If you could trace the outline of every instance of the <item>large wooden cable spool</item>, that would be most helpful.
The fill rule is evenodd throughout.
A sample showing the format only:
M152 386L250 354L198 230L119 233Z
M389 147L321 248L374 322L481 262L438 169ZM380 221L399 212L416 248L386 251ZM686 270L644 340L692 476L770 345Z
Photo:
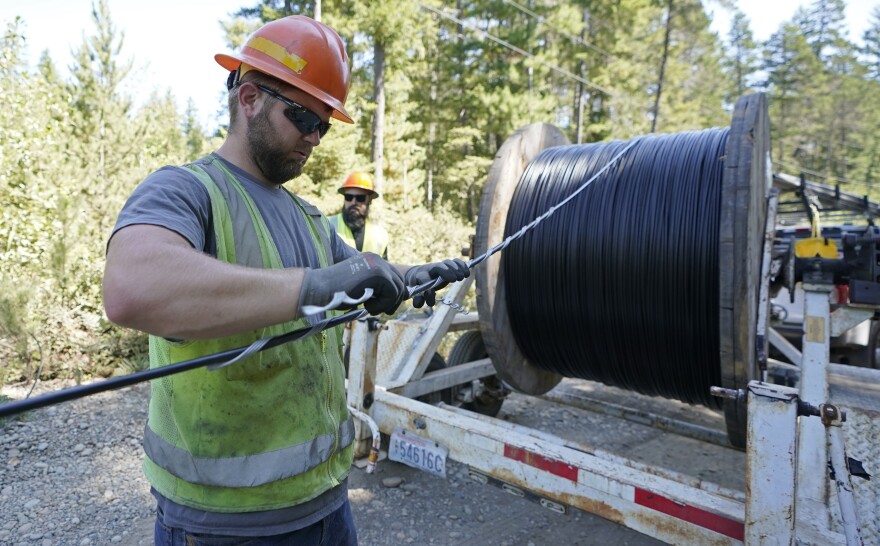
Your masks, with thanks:
M720 210L717 216L718 300L718 319L719 361L708 364L720 367L721 386L734 389L743 388L758 375L756 359L757 320L767 191L770 183L769 134L766 99L761 93L743 97L736 104L728 132L720 184ZM561 379L561 375L528 361L518 346L511 325L504 275L498 274L502 256L495 254L475 270L480 327L488 353L499 376L514 389L527 394L542 394L553 388ZM532 160L547 148L570 145L563 133L552 125L536 123L517 130L500 148L491 169L481 200L474 251L479 256L503 240L511 203L521 178ZM731 443L742 447L745 440L745 409L743 405L731 404L724 407ZM585 325L582 332L588 337L591 331ZM687 365L700 366L699 361Z

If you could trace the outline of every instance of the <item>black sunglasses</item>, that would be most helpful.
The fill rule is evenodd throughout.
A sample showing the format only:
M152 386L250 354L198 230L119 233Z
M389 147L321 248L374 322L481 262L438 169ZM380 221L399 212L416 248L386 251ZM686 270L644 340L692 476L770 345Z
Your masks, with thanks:
M355 200L360 203L362 203L366 201L366 197L368 197L364 194L344 194L345 201L350 201Z
M329 122L323 122L319 116L311 110L283 96L276 91L261 84L254 82L254 85L272 97L280 101L289 107L284 110L284 114L304 136L317 131L322 138L329 130L331 125Z

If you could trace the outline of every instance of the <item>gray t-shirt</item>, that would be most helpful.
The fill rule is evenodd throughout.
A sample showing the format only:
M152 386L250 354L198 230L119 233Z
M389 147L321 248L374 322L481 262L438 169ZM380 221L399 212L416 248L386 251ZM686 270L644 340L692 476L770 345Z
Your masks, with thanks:
M137 224L148 224L164 227L177 233L187 239L193 247L210 255L216 256L216 243L214 236L210 199L207 189L189 170L181 167L163 167L148 176L132 193L119 215L113 233L127 226ZM318 257L313 245L307 222L290 196L282 189L269 189L253 179L246 173L225 160L224 165L234 172L256 204L277 246L284 267L319 267ZM331 246L334 262L337 263L358 254L357 250L349 246L335 234L335 229L331 234Z
M207 190L191 171L181 167L163 167L148 176L132 193L119 215L113 233L127 226L142 224L160 226L173 231L187 239L194 248L216 257L216 252L210 198ZM285 509L235 514L207 512L178 504L153 491L165 525L199 533L241 536L258 536L291 532L313 524L339 508L346 498L347 489L344 483L306 503ZM307 222L293 199L283 189L269 189L254 180L245 172L215 155L234 173L254 201L276 244L284 267L320 267ZM334 264L359 254L332 231L330 240Z

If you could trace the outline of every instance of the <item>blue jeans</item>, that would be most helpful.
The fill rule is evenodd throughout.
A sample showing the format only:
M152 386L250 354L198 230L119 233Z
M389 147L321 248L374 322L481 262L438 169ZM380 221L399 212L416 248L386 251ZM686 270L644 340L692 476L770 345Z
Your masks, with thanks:
M341 507L323 519L305 528L285 534L260 537L244 537L213 535L189 532L183 529L166 527L157 516L154 533L154 546L357 546L358 541L349 501L347 500Z

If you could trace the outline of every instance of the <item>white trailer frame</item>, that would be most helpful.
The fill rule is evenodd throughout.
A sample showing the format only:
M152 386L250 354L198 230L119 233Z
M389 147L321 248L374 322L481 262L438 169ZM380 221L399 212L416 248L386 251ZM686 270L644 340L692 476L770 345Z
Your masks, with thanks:
M399 428L448 447L450 458L468 466L470 475L476 481L500 485L509 492L536 500L546 507L563 513L571 507L586 511L671 544L847 544L846 536L831 529L831 484L827 470L826 433L817 417L797 417L804 401L818 405L827 401L828 337L836 322L858 320L867 310L831 317L827 289L821 285L807 285L806 320L801 390L752 381L744 392L726 392L728 396L748 397L747 495L699 479L582 446L551 434L444 405L436 406L413 399L418 396L476 380L495 373L488 358L425 374L429 361L447 331L476 326L475 317L456 317L453 307L440 304L431 317L420 321L393 321L377 328L375 321L353 323L350 339L348 402L351 407L369 416L385 435ZM357 421L358 456L366 456L374 437L365 423ZM471 279L453 285L445 297L461 304ZM391 361L377 366L380 344L397 350Z

